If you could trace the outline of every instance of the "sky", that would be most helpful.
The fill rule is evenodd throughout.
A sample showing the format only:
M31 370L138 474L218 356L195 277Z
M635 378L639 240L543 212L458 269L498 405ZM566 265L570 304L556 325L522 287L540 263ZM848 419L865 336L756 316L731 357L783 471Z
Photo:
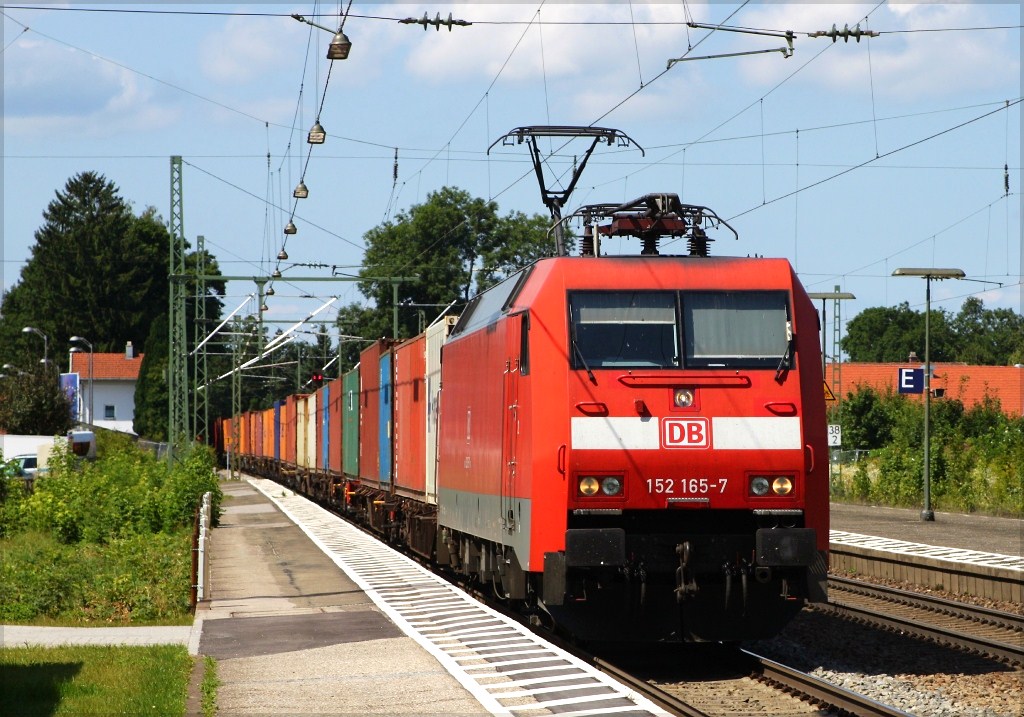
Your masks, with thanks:
M113 182L137 213L153 206L166 222L170 214L170 156L183 157L183 232L194 248L200 235L226 275L265 276L282 269L265 317L287 322L307 316L337 295L318 320L361 298L352 282L287 282L288 277L351 276L361 263L366 232L451 185L498 204L500 213L547 214L525 145L491 145L518 126L589 125L619 129L632 143L597 147L566 207L631 200L649 192L678 193L686 203L709 206L738 231L739 240L720 232L712 254L786 257L810 292L850 291L857 297L841 305L844 322L869 307L908 305L924 310L923 280L890 276L899 267L962 268L969 280L932 283L932 306L956 313L967 297L977 296L987 308L1022 310L1021 10L1019 3L907 4L533 2L410 5L355 3L4 4L3 9L3 290L18 282L46 208L73 175L94 170ZM590 142L541 140L551 187L565 181ZM344 30L353 43L349 59L330 62L325 55L332 33L292 19L292 12L336 30L347 7ZM253 281L230 281L224 311L256 312ZM808 34L859 25L880 35L842 41ZM446 29L397 22L425 15L471 22ZM328 133L324 145L308 145L306 134L317 118ZM636 239L605 243L608 253L637 253ZM794 31L792 56L773 51L787 46L783 32ZM300 178L310 190L308 199L291 198ZM298 233L282 232L290 219Z

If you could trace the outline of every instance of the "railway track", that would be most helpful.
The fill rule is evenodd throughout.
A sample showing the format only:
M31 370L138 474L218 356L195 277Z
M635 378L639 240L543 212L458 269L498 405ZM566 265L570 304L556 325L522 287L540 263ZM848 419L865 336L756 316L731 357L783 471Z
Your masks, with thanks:
M789 717L835 715L863 715L867 717L906 717L907 713L745 650L717 648L715 655L706 658L703 665L689 664L682 668L633 664L623 667L598 658L592 658L593 664L622 683L639 692L669 712L687 717L748 717L772 715ZM687 673L688 679L678 679L678 671Z
M814 608L866 623L910 634L1002 661L1011 665L1024 665L1024 617L936 597L844 578L833 577L829 579L830 603Z
M360 537L341 528L337 516L307 515L306 503L293 494L264 486L264 493L295 519L301 518L323 548L363 576L367 593L387 603L381 607L394 621L407 623L439 656L490 708L524 717L585 711L591 714L606 713L702 715L714 717L833 715L907 715L908 704L865 688L871 698L756 655L733 649L701 654L688 666L673 658L648 660L651 670L613 667L611 655L601 659L581 654L570 646L550 645L550 634L532 636L506 622L493 607L479 610L455 595L442 597L441 588L415 573L406 577L407 567L386 567L384 558L369 546L370 535L348 524ZM708 675L691 665L717 669L720 674Z

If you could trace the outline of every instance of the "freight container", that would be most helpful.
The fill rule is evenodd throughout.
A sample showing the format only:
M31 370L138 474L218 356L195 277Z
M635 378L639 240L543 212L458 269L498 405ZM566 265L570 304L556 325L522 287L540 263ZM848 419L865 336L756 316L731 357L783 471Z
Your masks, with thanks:
M300 467L310 470L315 469L316 465L316 393L299 396L296 409L296 464Z
M358 478L360 465L360 409L361 405L360 372L358 365L343 375L342 414L342 470L345 475L352 478Z
M341 475L342 471L343 421L344 379L339 377L328 384L327 389L327 400L326 404L328 415L325 421L328 427L326 436L327 454L327 470L334 475Z
M274 408L269 408L262 411L262 423L263 437L262 446L260 452L260 457L263 461L268 462L273 459L274 455L275 433L275 412Z
M281 461L281 446L282 424L282 408L284 401L274 401L273 410L273 422L274 427L273 438L273 457L276 463Z
M380 440L383 434L386 443L389 437L391 418L390 414L391 406L390 396L384 397L381 382L382 357L389 356L386 364L387 376L386 393L390 392L391 385L390 368L391 364L389 352L394 342L382 338L361 352L359 368L360 394L359 427L359 476L361 480L369 483L386 485L390 483L390 446L382 449ZM385 467L381 465L382 450L387 453L388 461ZM382 415L382 406L386 405L386 414Z
M425 389L427 404L427 413L425 431L425 501L430 504L437 504L437 432L440 408L439 404L441 384L441 359L442 347L451 331L458 321L458 317L447 316L428 327L425 333L426 350L425 363Z
M291 395L286 398L283 408L281 426L281 459L284 464L291 467L296 466L296 426L297 406L299 395Z
M425 388L425 336L422 334L394 348L394 421L393 425L394 467L394 482L396 492L421 499L425 491L425 451L427 403Z

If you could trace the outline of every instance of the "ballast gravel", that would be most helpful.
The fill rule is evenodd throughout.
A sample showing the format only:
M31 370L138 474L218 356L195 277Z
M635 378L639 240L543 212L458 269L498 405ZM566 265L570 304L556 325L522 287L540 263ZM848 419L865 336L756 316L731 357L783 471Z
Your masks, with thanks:
M994 661L936 645L899 633L884 631L813 611L804 611L776 638L744 645L752 652L803 671L918 717L1024 717L1024 671Z

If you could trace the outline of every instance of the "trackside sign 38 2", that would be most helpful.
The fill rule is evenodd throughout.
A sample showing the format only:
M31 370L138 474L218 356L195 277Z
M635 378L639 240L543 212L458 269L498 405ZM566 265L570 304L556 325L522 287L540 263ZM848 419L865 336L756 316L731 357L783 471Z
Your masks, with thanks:
M693 417L695 418L662 418L662 447L667 448L710 448L710 424L707 418Z

